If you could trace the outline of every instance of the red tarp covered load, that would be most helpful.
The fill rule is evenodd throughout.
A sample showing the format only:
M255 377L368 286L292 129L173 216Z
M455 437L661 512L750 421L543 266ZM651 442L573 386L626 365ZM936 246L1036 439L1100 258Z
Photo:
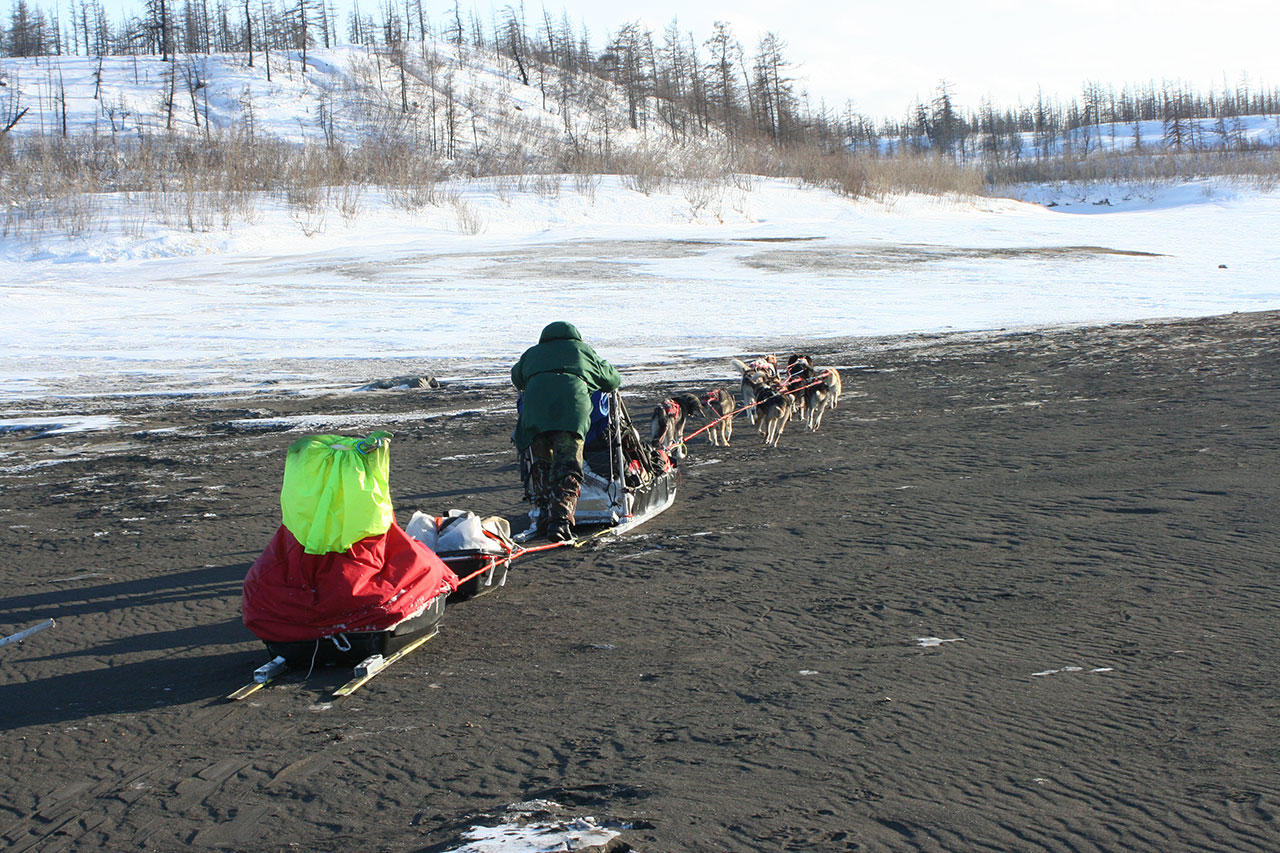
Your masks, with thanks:
M310 555L287 528L281 526L244 580L242 611L244 623L255 635L267 642L298 642L341 633L387 630L422 611L434 598L457 587L457 576L425 546L409 537L394 522L385 534L360 540L344 552Z
M457 588L458 578L428 547L406 535L390 515L387 495L387 434L377 434L361 441L334 436L308 437L291 446L286 464L286 489L282 492L283 524L249 571L243 586L242 614L245 626L267 643L303 642L343 633L385 631L421 613L434 599ZM293 531L288 523L299 516L289 483L298 481L302 470L308 471L307 486L313 493L306 498L314 505L317 482L322 480L337 498L326 502L325 519L311 519L317 526L344 512L344 504L374 518L380 510L368 508L369 503L386 503L384 532L359 538L344 549L312 554L300 539L312 531Z

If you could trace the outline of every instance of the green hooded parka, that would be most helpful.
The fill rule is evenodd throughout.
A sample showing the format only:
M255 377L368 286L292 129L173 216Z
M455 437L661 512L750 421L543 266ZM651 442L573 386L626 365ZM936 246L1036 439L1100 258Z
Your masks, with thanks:
M511 379L516 388L524 392L521 411L513 438L520 451L529 448L536 434L556 430L570 431L583 438L589 430L591 410L590 392L598 390L612 392L621 386L621 377L611 364L599 356L582 338L575 326L568 322L558 321L545 326L537 345L526 350L511 371Z

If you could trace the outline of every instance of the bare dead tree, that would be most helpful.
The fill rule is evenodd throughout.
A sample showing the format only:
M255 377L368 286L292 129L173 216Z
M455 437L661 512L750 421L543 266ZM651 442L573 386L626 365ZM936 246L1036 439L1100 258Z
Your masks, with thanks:
M60 122L61 136L65 139L68 135L68 128L66 88L61 62L57 64L58 83L57 90L57 99Z
M158 46L162 61L167 61L172 53L172 35L173 31L172 14L167 0L147 0L146 9L146 21L145 26Z
M331 38L333 17L327 0L318 0L318 6L317 10L321 31L322 42L324 47L328 49L332 46L332 42Z
M313 0L297 0L294 6L289 9L286 14L292 29L292 36L295 46L300 50L301 56L302 71L305 75L307 68L307 49L310 43L310 30L315 18Z
M713 34L704 45L710 52L710 59L705 68L710 78L709 93L709 105L718 112L720 126L733 137L736 128L739 100L739 96L735 81L735 66L741 62L742 45L733 35L729 23L717 20L713 26Z
M454 48L460 48L464 42L465 36L465 31L460 12L460 7L459 0L454 0L451 18L445 32L446 39L456 47Z
M632 129L640 129L644 121L642 113L645 99L649 94L652 80L646 72L650 66L645 61L647 45L651 43L651 35L637 22L631 22L620 28L610 41L607 49L600 60L607 77L621 87L626 98L629 124Z
M248 65L250 68L254 67L254 40L253 19L251 11L251 0L244 0L243 10L244 12L246 48L248 55Z
M522 13L518 14L512 6L506 6L505 14L500 43L505 46L516 64L522 83L527 87L530 83L525 60L526 46L526 36Z
M174 105L176 94L176 81L177 75L176 62L171 61L167 63L168 67L168 83L167 92L164 100L164 104L166 112L166 130L171 132L172 128Z
M271 82L272 77L271 73L270 50L272 31L272 20L269 16L266 0L261 0L262 16L262 40L265 68L267 81Z
M200 69L196 62L191 56L183 64L183 70L184 86L189 96L194 124L197 128L201 127L197 94L207 86L201 75Z
M445 127L446 133L445 156L451 159L456 156L457 148L458 116L457 97L454 68L452 63L445 75L443 95L445 106Z
M14 128L30 109L24 106L14 115L8 117L4 125L0 130L0 133L7 133Z

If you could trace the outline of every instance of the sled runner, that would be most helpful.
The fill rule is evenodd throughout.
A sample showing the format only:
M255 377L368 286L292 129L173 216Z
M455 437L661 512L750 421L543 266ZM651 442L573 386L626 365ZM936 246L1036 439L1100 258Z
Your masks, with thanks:
M417 634L413 639L393 653L385 657L381 654L374 654L364 659L354 669L353 678L335 690L333 696L337 698L350 695L370 681L387 667L416 650L435 635L435 630L428 634Z
M354 665L352 678L333 692L334 698L350 695L370 681L387 667L415 651L438 633L439 618L426 629L407 630L397 635L393 632L380 632L385 635L381 643L377 634L370 634L365 650L371 652ZM281 654L254 671L253 680L227 696L228 700L239 701L249 697L265 687L288 670L292 662ZM371 651L380 647L383 651Z
M663 448L656 448L642 440L618 392L592 392L593 407L591 427L584 441L584 476L575 511L575 526L579 528L606 527L607 531L597 530L590 533L610 532L620 533L638 526L670 507L674 501L678 482L677 462ZM531 455L527 450L521 453L520 464L526 501L533 502L530 479ZM517 542L529 541L536 526L539 511L536 506L529 511L529 528L515 537Z
M341 632L305 641L263 641L269 652L284 659L289 667L353 666L374 655L392 655L423 635L433 636L438 632L448 594L442 593L433 598L421 612L405 619L390 628L383 630Z

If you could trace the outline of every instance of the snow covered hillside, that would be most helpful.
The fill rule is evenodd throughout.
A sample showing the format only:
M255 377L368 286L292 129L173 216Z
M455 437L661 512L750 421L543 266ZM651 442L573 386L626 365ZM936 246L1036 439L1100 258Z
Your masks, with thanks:
M521 84L508 70L498 67L492 54L480 54L464 46L430 43L393 64L381 50L356 46L308 50L305 67L298 52L256 54L251 67L245 55L189 55L172 64L156 56L10 58L0 62L6 86L0 96L0 118L28 111L14 127L14 134L123 135L132 137L173 132L199 135L210 133L273 138L297 143L358 145L375 139L401 139L426 146L441 155L567 144L579 138L601 141L606 134L614 145L639 144L643 135L628 129L624 106L614 92L602 91L592 112L569 106L548 87Z
M189 54L172 63L155 56L51 56L0 60L0 125L27 111L12 129L16 135L78 134L135 136L168 133L249 135L297 143L358 145L376 139L408 139L445 158L522 150L528 156L569 149L675 144L676 135L662 122L644 122L639 130L631 129L625 99L616 86L588 74L569 80L557 72L539 74L526 86L494 52L428 41L390 60L386 49L350 45L308 50L305 65L297 50L255 55L252 66L246 54ZM1015 145L1021 158L1172 148L1168 127L1158 120L1085 125L1057 137L1018 133ZM1227 118L1184 119L1177 125L1177 146L1195 150L1280 148L1280 115L1246 115ZM982 157L987 144L978 133L965 145L969 156ZM879 143L883 151L897 150L903 141L889 137ZM1000 156L1012 156L1005 141ZM647 112L661 112L650 103Z

